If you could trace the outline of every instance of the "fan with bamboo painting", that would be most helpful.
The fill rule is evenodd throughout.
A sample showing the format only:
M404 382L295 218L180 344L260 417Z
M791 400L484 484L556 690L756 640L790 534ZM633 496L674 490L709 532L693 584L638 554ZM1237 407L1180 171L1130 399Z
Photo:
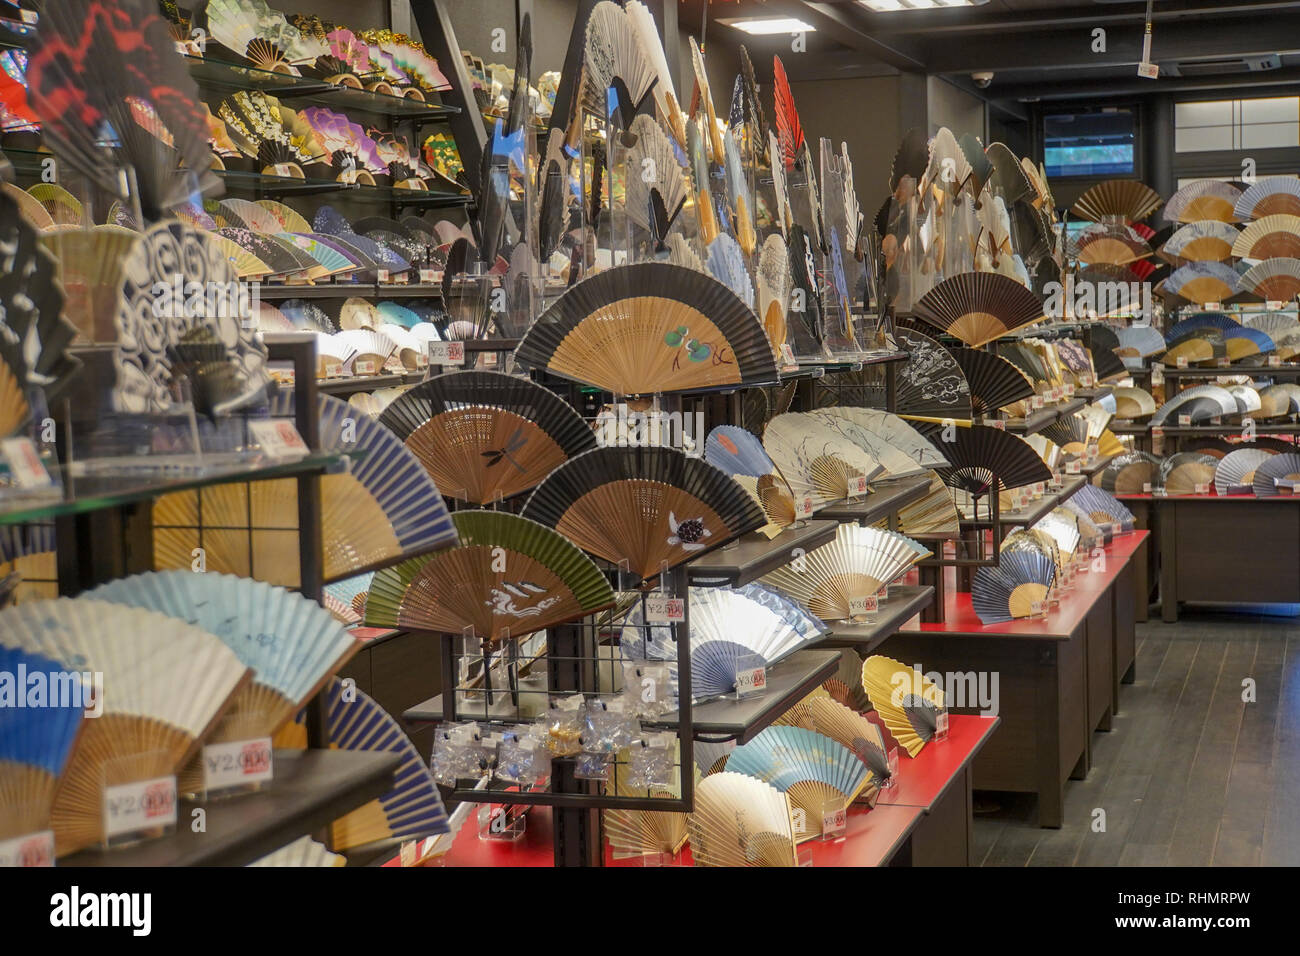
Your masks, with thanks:
M489 371L462 371L437 376L399 396L380 416L380 423L393 432L420 461L444 494L480 505L527 492L567 459L596 447L595 433L570 406L550 391L526 379Z
M926 293L913 307L913 314L918 318L974 347L979 347L1012 331L1037 322L1044 317L1043 304L1035 294L1013 279L994 273L969 272L948 278Z
M878 462L884 469L880 477L884 479L922 474L926 468L865 423L870 419L857 417L855 413L862 410L837 406L818 410L812 414L825 426L852 442Z
M665 447L603 447L578 455L556 469L530 495L521 514L560 532L583 549L615 565L624 565L641 580L659 574L664 563L671 567L699 556L767 523L763 509L728 474L702 460Z
M810 413L786 413L769 420L763 436L763 445L782 476L786 478L796 495L809 494L822 503L860 494L860 482L869 482L882 472L883 467L876 458Z
M797 863L796 839L791 801L786 793L759 779L736 772L723 771L707 775L696 787L695 808L688 816L687 822L693 861L696 866L796 867Z
M523 635L586 615L614 604L614 595L602 573L590 559L560 534L531 520L503 512L463 511L452 516L461 545L431 556L415 558L376 572L365 603L366 625L459 634L471 631L485 641Z
M918 670L887 657L875 654L862 663L861 682L874 708L895 740L914 758L936 734L941 720L947 718L943 691Z
M1114 218L1136 222L1146 219L1163 205L1163 199L1156 191L1136 180L1107 180L1090 186L1071 206L1070 213L1078 218L1098 222Z

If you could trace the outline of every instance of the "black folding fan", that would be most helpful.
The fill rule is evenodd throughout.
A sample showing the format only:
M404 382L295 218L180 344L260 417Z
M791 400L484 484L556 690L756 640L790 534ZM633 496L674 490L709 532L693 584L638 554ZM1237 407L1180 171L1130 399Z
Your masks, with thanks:
M986 416L1010 404L1032 398L1034 394L1033 385L1013 363L995 354L979 350L961 347L954 347L949 350L960 366L970 387L972 399L972 408L975 413Z
M972 414L971 389L956 358L932 338L912 328L899 325L894 335L897 346L908 353L908 361L899 367L897 374L897 412L901 417L924 421L970 421Z
M1051 471L1029 444L1018 437L1000 429L979 425L967 427L947 428L932 424L923 424L919 429L951 463L950 467L935 469L949 487L962 489L977 497L996 490L1020 487L1051 480Z

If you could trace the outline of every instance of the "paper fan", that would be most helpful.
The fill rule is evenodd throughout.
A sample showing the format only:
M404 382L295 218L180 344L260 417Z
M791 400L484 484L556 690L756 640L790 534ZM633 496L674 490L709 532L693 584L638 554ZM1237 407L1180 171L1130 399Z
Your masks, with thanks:
M172 775L193 755L248 675L247 669L218 638L187 623L154 612L83 598L63 599L17 605L0 613L0 645L57 660L60 671L81 678L82 673L102 674L102 716L87 721L56 790L51 819L58 857L104 841L103 786Z
M1239 448L1221 457L1214 468L1213 482L1218 495L1230 494L1232 489L1244 486L1253 488L1256 471L1260 465L1274 457L1274 453L1260 448Z
M22 218L35 229L42 230L55 226L55 221L45 207L29 193L10 183L0 183L0 189L14 201Z
M787 794L797 816L801 810L806 824L803 833L796 833L796 839L805 840L820 835L824 804L829 800L842 800L846 805L854 800L868 783L867 766L850 750L834 739L801 727L773 726L765 729L752 739L731 752L727 763L728 773L742 773L770 784Z
M748 173L741 155L741 145L734 131L728 130L724 137L726 185L733 228L740 247L748 258L753 255L757 241L754 223L754 204L750 188Z
M42 121L42 137L64 162L111 194L125 199L118 161L131 167L144 216L151 221L159 219L164 209L185 202L196 188L202 192L215 186L208 135L197 88L175 51L168 29L152 0L121 0L111 5L98 0L68 0L42 11L40 28L30 40L27 75L29 103ZM116 141L117 153L104 149L106 136Z
M1260 404L1257 417L1264 418L1277 418L1292 414L1295 408L1297 395L1300 395L1300 386L1292 385L1290 389L1278 385L1260 387L1257 392Z
M1055 575L1055 567L1051 558L1043 554L1026 551L1012 551L1000 553L997 567L978 567L972 583L971 596L972 607L984 625L988 625L1031 616L1047 597Z
M1246 327L1260 330L1274 339L1285 333L1300 334L1300 322L1289 314L1269 312L1242 315L1242 322Z
M1242 195L1241 191L1229 183L1212 180L1196 180L1180 188L1167 202L1163 214L1164 221L1186 223L1210 219L1228 223L1240 221L1241 217L1235 211L1235 205Z
M671 568L768 523L761 507L728 475L704 461L664 447L604 447L578 455L556 469L529 497L522 514L553 528L588 551L612 563L627 562L630 570L643 579L658 574L664 562Z
M911 182L910 190L914 190L924 175L929 165L929 143L924 128L912 127L906 131L895 154L892 165L889 185L891 193L902 202L907 199L907 180Z
M344 275L357 270L359 264L338 249L324 241L313 236L288 233L278 233L275 238L280 241L294 246L307 255L319 265L319 274L309 274L313 278Z
M921 464L890 443L881 435L874 431L854 414L858 409L835 407L811 413L827 427L855 444L881 465L884 470L881 477L900 477L921 474L925 469Z
M1162 257L1178 264L1193 261L1223 261L1235 255L1234 246L1241 234L1233 225L1216 220L1205 220L1186 224L1175 231L1160 249Z
M722 233L708 245L706 264L710 274L729 289L752 310L754 303L754 293L753 286L743 252L739 243L728 234Z
M899 510L899 527L905 535L946 535L960 531L960 517L951 493L941 477L935 471L929 471L930 484L926 496Z
M17 579L8 595L8 603L58 597L58 577L55 532L52 524L10 525L0 529L0 581L16 575ZM0 361L0 375L4 364Z
M1240 277L1240 288L1247 290L1264 299L1272 301L1288 301L1300 294L1300 259L1290 258L1274 258L1264 260L1255 265Z
M345 856L330 851L326 846L307 835L247 865L249 867L308 868L340 867L346 865L347 860Z
M735 294L711 277L671 265L654 262L618 267L594 274L571 288L532 324L515 352L518 362L621 394L645 394L713 386L767 383L777 379L771 348L758 318Z
M1235 362L1253 355L1260 355L1274 351L1276 347L1272 338L1261 330L1251 328L1240 327L1223 335L1227 355L1230 360Z
M798 413L788 413L774 417L766 426L763 437L764 448L797 495L809 494L823 502L844 498L854 494L859 478L869 481L881 472L883 466L861 448L810 415Z
M458 634L470 632L487 641L530 633L590 614L614 603L614 596L602 573L591 560L560 534L531 520L502 512L462 511L452 516L461 541L460 546L429 557L416 558L376 572L366 600L366 625Z
M1171 344L1189 335L1208 329L1226 333L1240 327L1236 321L1221 313L1200 313L1191 316L1170 327L1166 334L1166 340Z
M481 505L528 491L568 458L596 447L595 433L570 406L549 391L529 380L488 371L463 371L437 376L405 393L386 409L380 419L417 457L445 494Z
M1140 260L1151 253L1150 245L1133 229L1121 223L1108 222L1088 225L1069 242L1069 255L1089 267L1104 266L1123 266Z
M234 736L225 735L224 739L250 739L275 734L360 645L324 608L298 594L246 578L216 573L196 574L188 569L139 574L103 585L87 593L88 598L155 611L191 624L221 639L253 673L253 680L237 692L224 721L239 724Z
M1168 456L1160 464L1158 484L1170 496L1197 494L1198 487L1213 485L1216 469L1216 459L1209 455L1193 452L1183 452Z
M1255 495L1259 497L1270 497L1280 495L1278 482L1288 482L1289 493L1294 494L1296 486L1300 483L1300 454L1292 452L1285 452L1274 455L1268 460L1256 465L1253 484Z
M913 757L935 736L940 713L945 709L944 697L941 689L917 670L887 657L876 655L867 658L862 665L862 684L874 708L895 740Z
M865 612L855 607L858 600L875 595L918 561L931 556L928 548L900 534L875 528L841 524L837 531L836 539L804 556L802 561L775 570L762 579L764 583L803 605L824 621L843 621L862 616Z
M1189 301L1198 304L1223 301L1237 292L1239 283L1244 284L1244 278L1229 266L1219 262L1193 262L1176 269L1163 282L1165 292L1176 294Z
M1231 253L1235 257L1257 261L1276 258L1300 258L1300 215L1273 214L1256 220L1247 225L1236 238Z
M331 748L347 751L387 752L399 755L400 762L393 776L396 785L380 796L330 824L330 844L337 850L346 850L382 841L419 839L450 831L448 817L431 770L398 722L364 692L335 678L324 691L327 730ZM277 746L306 747L306 728L301 715L299 721L289 725L276 738Z
M958 348L949 349L960 366L970 387L972 396L972 410L977 414L986 416L1010 404L1032 398L1035 393L1032 383L1010 362L993 353L967 348Z
M948 487L963 489L978 498L993 490L1015 488L1051 479L1051 472L1028 444L1016 436L1003 430L981 425L951 429L945 440L945 429L936 425L927 425L922 428L949 461L949 466L936 469Z
M1115 494L1140 494L1157 485L1160 462L1158 458L1145 452L1135 451L1115 456L1094 479L1094 483L1102 489Z
M947 459L928 439L907 422L895 414L872 408L848 407L838 407L824 410L826 413L848 418L865 429L875 434L926 468L942 467L948 464Z
M1300 181L1292 176L1277 176L1258 180L1237 197L1234 207L1235 217L1240 220L1259 219L1275 215L1300 216Z
M52 183L38 183L28 188L26 192L30 197L38 202L56 226L82 226L84 221L83 205L75 196L62 186Z
M891 776L886 743L881 728L866 717L835 699L823 688L819 687L777 721L776 725L795 726L824 735L838 742L852 752L867 768L870 775L861 795L873 806L880 787Z
M602 116L609 116L607 97L610 88L617 90L615 109L623 129L629 129L645 97L649 95L659 76L645 54L632 22L618 3L603 0L593 8L586 23L582 72L578 89L578 109L574 109L572 139L574 143L582 127L582 111Z
M804 135L787 76L782 62L779 56L774 56L773 61L774 76L773 87L775 124L780 146L780 158L786 172L793 170L798 156L804 144Z
M1211 418L1235 414L1237 410L1237 404L1231 393L1218 385L1201 385L1181 391L1159 408L1151 422L1154 426L1162 424L1173 415L1175 423L1183 415L1189 416L1193 424L1204 424Z
M1163 199L1156 191L1136 180L1107 180L1089 187L1075 202L1069 211L1076 217L1097 222L1114 217L1136 222L1146 219L1163 205Z
M1049 535L1062 555L1067 556L1073 555L1078 549L1081 538L1078 514L1062 507L1058 507L1037 522L1031 530Z
M705 457L709 463L729 474L759 477L774 473L775 466L759 439L749 431L734 425L722 425L716 427L710 432L705 444Z
M602 811L603 831L614 859L625 859L656 855L676 856L689 839L686 813L673 811L607 809ZM627 764L620 762L615 765L616 789L619 794L634 794L652 797L659 795L677 797L676 793L633 788L625 781L628 775ZM643 746L644 743L634 742L632 746Z
M1044 317L1043 306L1036 295L1014 280L998 274L967 272L946 279L928 292L914 305L913 315L952 335L971 346L978 347L1009 332L1033 323Z
M1156 404L1154 398L1147 392L1137 387L1114 387L1113 392L1117 404L1115 418L1134 421L1146 418L1154 414L1156 410Z
M786 793L756 778L739 773L724 771L707 775L695 788L695 809L687 816L693 862L698 866L737 867L797 867L797 855L791 801ZM816 816L820 820L820 807Z
M668 234L689 194L686 174L679 162L672 143L651 116L640 115L634 120L630 132L635 141L625 161L627 171L626 206L628 217L650 234L657 250L664 249Z
M972 413L970 387L956 359L934 339L914 329L901 327L896 330L895 339L898 347L908 353L908 359L897 371L897 408L899 416L922 421L969 421Z

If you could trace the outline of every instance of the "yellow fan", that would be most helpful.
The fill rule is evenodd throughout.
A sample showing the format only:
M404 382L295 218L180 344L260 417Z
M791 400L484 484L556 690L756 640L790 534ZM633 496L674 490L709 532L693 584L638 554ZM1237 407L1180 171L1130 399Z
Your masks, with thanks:
M59 261L59 277L65 292L64 316L76 325L81 339L92 344L117 342L118 332L113 322L122 290L123 264L129 252L140 238L140 234L118 226L103 225L84 230L78 225L53 226L41 234L41 242Z
M56 225L81 225L83 221L83 206L79 200L63 187L52 183L38 183L29 188L28 192L45 210Z
M256 201L258 205L270 212L283 227L284 232L305 234L314 232L310 223L294 209L280 202L265 199Z
M862 667L862 684L872 704L897 742L913 757L935 736L940 719L946 719L943 691L918 671L898 661L879 655L866 658Z
M257 278L270 275L274 270L249 250L230 239L213 233L205 233L233 266L240 278Z

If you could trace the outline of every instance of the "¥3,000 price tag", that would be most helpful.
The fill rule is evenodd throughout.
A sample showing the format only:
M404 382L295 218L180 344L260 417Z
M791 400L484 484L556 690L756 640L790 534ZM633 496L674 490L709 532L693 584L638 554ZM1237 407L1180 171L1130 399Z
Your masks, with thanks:
M766 667L762 666L740 669L736 674L736 691L738 696L742 697L763 692L767 689Z
M167 776L104 788L103 800L104 837L108 839L152 828L175 825L177 818L177 797L175 776Z
M53 831L46 830L0 841L0 868L23 867L52 867L54 863L54 846Z
M653 594L646 597L646 621L651 624L662 624L683 622L685 618L685 599L664 594Z
M14 484L20 488L37 488L48 487L53 483L40 458L30 437L8 438L0 443L0 453L8 463Z
M251 437L261 448L264 455L268 458L275 461L302 457L310 453L308 448L292 422L280 419L262 419L248 422Z
M878 610L879 600L877 595L871 595L850 598L849 606L850 616L857 617L872 613Z
M258 739L226 742L204 746L202 755L205 790L214 791L272 780L273 767L271 739L266 737Z
M835 807L823 810L821 834L823 839L834 839L842 835L847 827L847 809L841 804Z
M459 365L463 364L465 357L464 341L434 341L428 343L428 364L441 366L450 365Z

